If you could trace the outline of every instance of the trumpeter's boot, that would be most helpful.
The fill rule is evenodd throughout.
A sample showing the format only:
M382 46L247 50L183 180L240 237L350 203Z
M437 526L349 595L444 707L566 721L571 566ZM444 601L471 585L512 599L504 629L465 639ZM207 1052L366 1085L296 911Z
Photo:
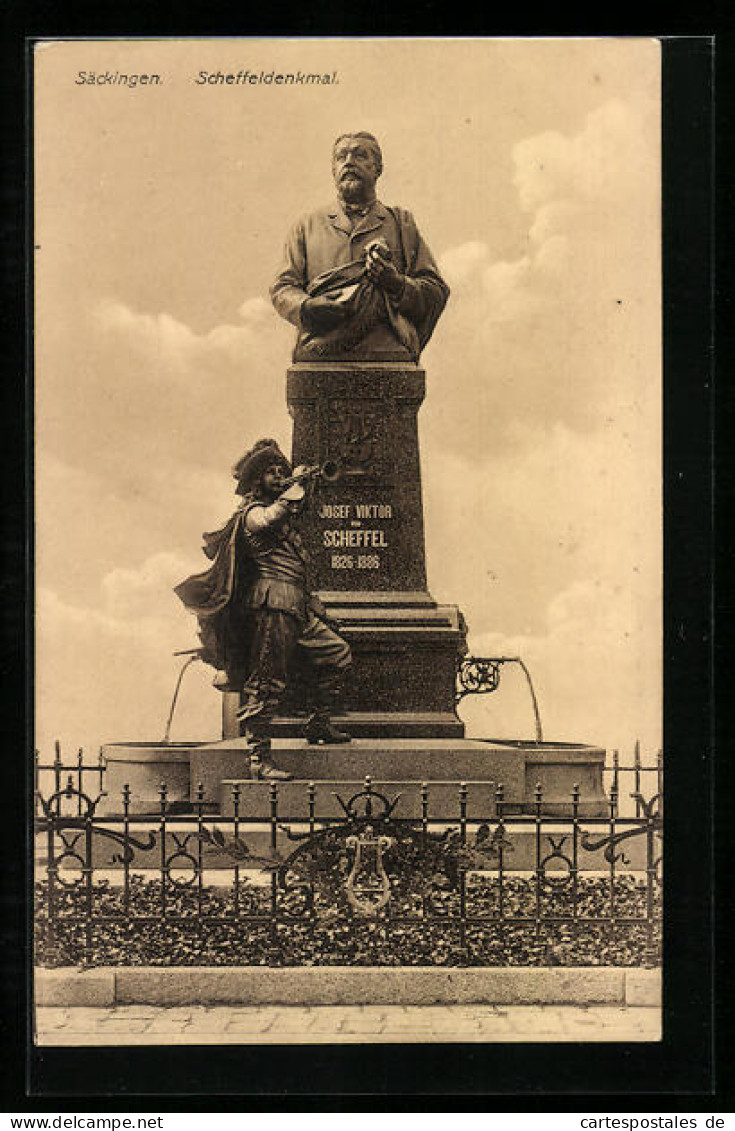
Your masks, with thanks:
M293 779L293 774L277 767L273 763L270 756L270 740L249 746L250 768L250 778L275 781L289 781Z
M268 732L271 717L263 717L262 713L245 719L245 735L247 739L250 764L250 778L275 781L288 781L293 779L293 774L278 768L273 764L271 757L271 741Z
M303 734L309 744L336 744L347 743L351 741L351 735L337 728L331 720L330 711L334 712L341 699L340 689L333 688L318 692L317 707L304 725Z

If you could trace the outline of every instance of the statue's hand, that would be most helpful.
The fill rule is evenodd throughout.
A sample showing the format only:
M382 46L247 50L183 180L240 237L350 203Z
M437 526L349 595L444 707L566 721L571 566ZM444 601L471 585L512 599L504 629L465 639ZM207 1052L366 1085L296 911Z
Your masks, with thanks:
M397 269L392 261L392 254L386 243L376 241L367 247L366 264L366 273L372 281L392 297L399 298L403 291L404 285L404 277Z
M307 328L317 333L328 331L342 324L347 317L347 311L342 304L323 297L313 297L305 300L301 307L301 321Z
M301 483L294 483L281 493L279 497L280 501L290 504L297 504L303 501L305 494L305 489Z

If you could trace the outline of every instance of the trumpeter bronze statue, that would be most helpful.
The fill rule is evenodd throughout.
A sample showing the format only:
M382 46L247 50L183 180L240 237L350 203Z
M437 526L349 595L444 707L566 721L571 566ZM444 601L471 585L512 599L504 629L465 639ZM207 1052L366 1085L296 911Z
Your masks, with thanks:
M313 682L314 708L304 727L304 735L310 744L348 742L351 736L333 726L330 715L341 699L343 678L351 663L350 647L327 621L321 601L308 591L307 557L298 528L298 515L309 498L304 484L318 475L335 476L336 468L297 468L295 474L274 439L261 439L243 455L232 470L242 502L222 529L204 536L204 552L214 562L209 569L182 582L175 591L187 608L198 617L203 660L217 669L215 684L219 690L240 692L239 718L248 739L252 775L284 780L292 776L274 766L271 756L271 729L274 716L284 696L296 661Z

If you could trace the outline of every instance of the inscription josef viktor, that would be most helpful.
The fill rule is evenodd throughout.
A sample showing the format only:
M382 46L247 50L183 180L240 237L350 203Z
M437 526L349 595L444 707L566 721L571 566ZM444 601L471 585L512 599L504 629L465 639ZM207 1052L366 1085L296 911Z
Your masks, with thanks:
M393 520L393 505L385 503L325 503L319 508L318 517L325 520L350 522L351 528L330 528L321 530L321 541L324 548L388 549L388 541L385 529L375 528L362 529L362 520ZM331 554L330 565L331 570L358 569L381 569L381 557L376 554Z

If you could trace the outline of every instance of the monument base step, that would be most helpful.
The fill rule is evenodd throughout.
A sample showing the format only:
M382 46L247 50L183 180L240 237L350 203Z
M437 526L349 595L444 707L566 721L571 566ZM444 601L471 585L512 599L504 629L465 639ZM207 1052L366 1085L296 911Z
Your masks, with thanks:
M464 737L464 725L454 712L363 712L353 711L334 717L335 726L345 730L354 738L426 738L438 738L455 739ZM276 738L300 738L307 716L303 715L281 716L274 720L273 733Z
M573 816L573 791L578 787L578 816L605 816L609 808L603 785L604 749L580 744L511 740L432 738L354 738L350 743L313 746L301 738L275 738L271 755L276 766L293 774L295 782L279 784L279 794L301 783L303 805L298 816L307 819L307 783L314 782L321 797L325 783L336 783L355 793L369 776L373 782L393 783L406 789L407 816L420 816L420 786L425 781L433 791L441 785L441 799L458 798L459 783L468 782L468 803L472 809L477 788L484 792L484 817L492 816L496 789L502 786L506 812L535 813L539 787L542 815ZM185 813L189 804L201 802L206 813L216 812L223 801L222 782L242 782L254 806L269 789L268 781L250 781L249 748L244 737L209 743L119 743L102 747L107 768L105 780L106 795L100 799L95 812L103 816L122 815L126 797L129 815L159 814L164 797L167 813ZM247 811L267 818L267 807ZM459 816L458 799L451 811ZM432 800L430 815L442 816L434 810Z
M296 783L279 783L279 792L299 782L362 783L367 775L375 782L406 783L412 787L417 806L421 783L442 783L457 796L459 782L481 783L486 795L502 786L504 802L520 811L534 812L537 787L541 788L543 814L573 815L572 797L575 786L579 787L579 815L605 815L607 804L603 786L604 750L598 747L561 743L432 738L357 739L345 744L311 746L302 739L284 738L273 741L272 761L278 768L293 773ZM222 802L221 782L241 781L260 790L269 788L269 782L249 781L249 754L246 739L234 739L198 747L190 753L191 799L201 798L206 802ZM420 815L421 809L413 807L410 815Z

